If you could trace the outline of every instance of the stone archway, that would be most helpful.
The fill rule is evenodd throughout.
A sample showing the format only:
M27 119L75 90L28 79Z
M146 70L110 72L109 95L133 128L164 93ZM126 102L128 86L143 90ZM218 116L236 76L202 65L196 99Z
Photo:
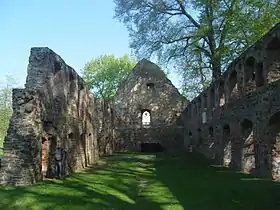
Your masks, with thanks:
M270 141L269 143L270 153L268 157L269 157L269 162L267 163L271 166L268 168L271 168L272 178L275 180L280 181L280 111L270 117L269 122Z
M256 64L255 58L252 56L250 56L250 57L246 59L244 69L245 90L246 94L250 92L255 91L256 87L255 76L256 78L256 72L255 68Z
M240 126L241 132L241 138L242 154L241 159L241 169L245 172L250 173L255 166L255 161L254 142L253 129L253 125L252 121L248 120L249 119L245 119L241 122Z
M43 177L46 177L47 175L49 160L48 162L49 156L49 141L47 137L42 137L42 157L41 161L42 169L42 173Z
M268 68L267 79L268 83L272 83L280 79L280 40L278 37L274 37L267 45L266 50L267 55L266 60Z
M234 69L234 71L232 71L228 80L228 85L229 91L230 101L233 101L237 99L238 97L238 90L237 77L237 73Z
M214 144L215 144L214 140L215 142L214 137L214 130L212 126L211 125L208 129L208 148L210 152L210 157L211 159L215 159L215 147Z
M231 147L230 130L230 126L227 124L223 126L223 141L224 149L223 153L224 151L223 160L223 165L228 166L229 166L229 165L231 161L232 154L231 153Z

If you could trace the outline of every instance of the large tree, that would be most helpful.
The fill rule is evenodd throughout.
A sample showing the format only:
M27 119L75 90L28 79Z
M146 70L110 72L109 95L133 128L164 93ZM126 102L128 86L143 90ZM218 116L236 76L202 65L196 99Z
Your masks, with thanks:
M115 95L118 88L123 81L136 64L136 59L127 55L121 56L119 58L113 55L102 55L93 59L87 63L82 71L82 76L86 82L90 89L92 89L96 96L104 99L111 100Z
M158 57L160 63L174 67L181 73L186 84L192 93L195 88L198 92L210 83L211 79L217 79L225 68L225 66L237 56L246 48L267 32L273 25L280 21L279 15L280 13L279 0L114 0L116 5L115 12L116 18L125 23L128 28L131 40L130 45L135 51L137 56L149 58L152 56ZM202 86L196 86L201 82Z

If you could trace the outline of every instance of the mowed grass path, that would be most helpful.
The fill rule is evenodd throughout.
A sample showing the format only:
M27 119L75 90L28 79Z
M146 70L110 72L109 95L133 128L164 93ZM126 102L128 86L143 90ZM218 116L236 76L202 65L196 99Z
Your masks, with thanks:
M103 209L153 210L162 209L179 210L183 209L198 210L204 210L213 209L222 210L239 209L254 210L258 209L262 210L275 209L280 209L280 185L270 181L255 179L249 176L220 167L211 166L205 159L199 156L191 155L183 156L179 155L175 156L160 154L155 155L151 154L118 154L102 159L105 164L83 172L75 174L63 181L59 180L46 180L44 183L29 187L23 188L0 188L0 210L18 209L22 210L27 209L48 209L52 210L65 209L79 209L83 210L88 209L94 210Z

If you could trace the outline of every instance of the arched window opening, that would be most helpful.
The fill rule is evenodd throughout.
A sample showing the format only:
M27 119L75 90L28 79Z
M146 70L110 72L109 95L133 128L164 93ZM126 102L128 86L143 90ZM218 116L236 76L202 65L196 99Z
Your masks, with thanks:
M207 96L209 97L208 100L209 109L207 111L207 115L209 119L211 119L213 115L213 112L215 108L215 92L214 87L211 87L210 90L208 90L209 95Z
M267 48L269 50L280 50L280 39L278 37L275 37L268 43Z
M225 103L225 94L224 85L224 81L221 81L219 84L219 105L220 107L224 105Z
M268 69L268 75L267 77L268 83L271 83L276 81L280 79L280 39L277 37L275 37L268 43L267 48L267 57L265 61L267 63Z
M255 91L256 87L255 76L256 78L255 65L255 58L251 56L252 57L247 58L247 60L245 62L244 74L245 84L245 89L246 93L248 93L254 91Z
M202 122L204 125L207 121L207 115L206 111L203 111L202 114Z
M41 161L42 167L42 174L45 178L46 177L48 168L49 150L49 144L48 139L47 137L43 137L42 140L42 157Z
M192 148L194 144L193 136L192 135L192 131L189 131L188 134L189 138L188 136L189 139L188 144L187 144L189 152L192 152Z
M191 118L192 118L193 114L193 109L192 105L194 104L190 103L189 102L188 109L188 117Z
M211 88L210 93L210 97L211 109L213 110L214 107L215 109L215 92L214 88Z
M232 154L230 153L232 153L231 148L230 131L230 126L227 124L223 126L223 136L224 150L223 163L225 166L229 166L231 161Z
M142 110L142 125L145 126L149 126L151 122L151 114L150 110Z
M201 110L201 100L200 96L197 100L198 112L202 111Z
M209 129L209 135L212 139L214 136L214 130L212 126L210 126Z
M248 120L249 119L244 119L241 123L241 134L247 136L251 133L253 125L252 121Z
M245 81L247 82L252 79L252 80L256 79L254 78L255 70L255 58L251 56L252 57L247 58L247 60L245 62L245 73L244 71Z
M203 105L204 109L207 109L207 94L204 93L203 96Z
M223 133L224 139L225 137L228 138L230 134L230 126L227 124L223 126Z
M212 148L214 144L214 130L212 126L210 126L208 130L209 134L209 148Z
M234 70L230 75L228 85L229 83L229 91L230 99L231 101L237 99L238 94L237 83L237 72Z
M237 164L240 165L242 170L245 172L250 173L255 166L254 147L253 125L252 121L248 120L249 119L245 119L241 122L240 126L241 132L241 140L243 145L240 152L241 156L240 163Z
M263 67L263 63L261 62L262 63L258 63L256 67L257 71L256 69L256 86L259 87L263 86L264 84L264 80L265 82L264 78Z
M196 102L193 102L193 106L192 104L194 116L198 115L197 114L197 109Z
M269 121L269 127L270 135L271 151L267 151L271 153L272 157L271 163L268 164L271 164L267 167L271 169L273 179L280 181L280 168L279 164L280 160L280 111L271 116L271 117Z

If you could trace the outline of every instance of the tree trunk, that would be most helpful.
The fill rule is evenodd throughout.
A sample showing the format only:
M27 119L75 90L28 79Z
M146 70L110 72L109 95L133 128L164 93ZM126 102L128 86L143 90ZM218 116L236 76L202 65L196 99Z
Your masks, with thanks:
M221 70L220 59L215 59L214 61L213 59L212 66L212 81L214 81L218 79L221 75Z

